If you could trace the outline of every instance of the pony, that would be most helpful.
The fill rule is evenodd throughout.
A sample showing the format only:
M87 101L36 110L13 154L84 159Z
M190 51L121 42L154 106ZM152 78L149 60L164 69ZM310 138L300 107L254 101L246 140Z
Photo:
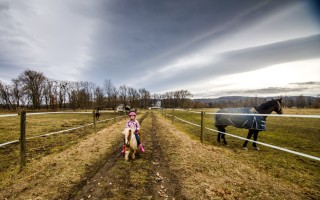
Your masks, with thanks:
M126 146L125 149L125 160L128 161L129 159L129 155L132 150L132 159L135 159L135 155L138 147L136 137L134 133L135 133L135 129L133 128L125 128L123 132L124 136L124 141Z
M220 144L220 137L222 137L224 145L228 145L225 138L225 128L230 125L238 128L242 128L249 129L247 139L251 139L252 135L255 142L257 141L259 131L263 131L266 130L266 120L267 116L264 116L258 114L271 114L274 110L278 114L283 114L282 98L278 99L273 99L262 104L256 107L248 108L224 108L216 112L221 114L215 114L215 126L218 130L218 135L217 140ZM246 140L243 145L243 149L247 151L247 146L248 140ZM256 143L253 141L253 148L256 150L260 150ZM226 114L230 112L230 115ZM240 115L244 113L246 115ZM258 115L253 115L257 113Z

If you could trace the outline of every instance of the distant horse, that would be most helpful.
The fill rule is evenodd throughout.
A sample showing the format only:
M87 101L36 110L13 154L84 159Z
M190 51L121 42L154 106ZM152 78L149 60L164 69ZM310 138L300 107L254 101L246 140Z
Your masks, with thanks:
M249 129L248 136L247 134L247 139L249 139L253 136L254 141L257 141L259 131L263 131L266 130L266 120L267 116L253 115L256 114L269 114L274 111L279 114L283 114L282 103L282 99L273 99L264 103L257 107L249 108L227 108L221 109L216 113L229 113L231 115L225 114L219 114L215 115L215 125L218 130L218 136L217 141L220 142L220 137L222 137L224 144L227 145L225 137L225 128L229 125L239 128L244 128ZM247 151L247 146L248 140L246 140L243 145L243 149ZM261 150L257 146L255 142L253 142L253 148L256 150ZM240 115L242 114L251 114L249 115ZM236 113L233 115L230 113Z
M135 129L133 128L125 128L123 132L125 137L125 139L124 137L126 147L125 148L125 160L128 161L130 152L132 151L132 159L135 159L135 154L137 150L138 146L137 147L137 142L136 137L134 133L135 133Z
M130 106L126 106L124 107L125 113L130 113L131 109Z
M98 108L95 112L95 117L98 122L100 115L99 110L101 109Z

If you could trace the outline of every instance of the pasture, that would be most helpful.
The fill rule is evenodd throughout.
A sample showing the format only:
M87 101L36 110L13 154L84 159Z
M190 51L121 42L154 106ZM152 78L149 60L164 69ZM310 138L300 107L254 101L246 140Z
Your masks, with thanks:
M172 189L171 194L176 197L180 196L186 199L244 199L248 197L259 199L287 199L291 197L298 199L317 199L320 195L320 162L315 160L291 154L260 145L260 151L254 151L250 141L247 152L241 149L243 141L226 136L229 145L226 146L217 142L217 133L204 129L204 145L199 144L200 128L178 120L167 117L160 111L154 111L156 115L147 115L142 125L146 147L146 153L136 160L126 163L120 156L122 141L120 132L124 124L124 119L116 123L112 120L103 122L97 124L97 130L104 130L95 135L93 128L89 126L65 133L27 140L27 169L19 174L19 144L12 144L0 148L1 158L0 186L4 183L12 188L16 188L15 184L24 185L13 191L19 191L19 196L36 191L43 196L59 197L77 193L89 195L92 187L96 192L101 191L101 195L105 195L107 190L110 197L127 195L117 188L123 188L125 193L130 188L137 194L143 194L148 198L156 194L147 187L161 187L153 181L156 173L171 175L172 185L165 186ZM289 149L314 156L320 157L319 137L320 131L320 119L275 117L267 117L267 130L260 133L258 141ZM27 137L39 135L92 123L92 114L51 114L27 116ZM10 117L1 119L1 143L19 138L19 117ZM200 125L200 114L189 111L174 110L174 115L184 120ZM127 187L123 181L127 167L137 165L138 173L128 181L131 185ZM285 109L285 114L298 114L319 115L320 110L298 109ZM203 116L205 127L214 129L214 115L208 114ZM248 130L227 127L227 132L233 134L246 137ZM97 188L97 178L90 179L99 167L106 176L98 174L97 177L101 179L101 184ZM114 117L114 113L102 113L100 121ZM80 192L83 182L92 183L87 191ZM212 113L217 109L206 109L205 113ZM17 183L13 182L13 177L22 177L17 179ZM89 166L95 170L86 172ZM102 162L106 164L106 168L101 168ZM166 114L171 114L172 110L166 110ZM46 183L48 178L55 182ZM90 165L95 163L100 163L95 167ZM46 188L52 188L51 194ZM37 187L41 182L44 187ZM31 182L25 184L25 179ZM133 188L137 183L139 187ZM155 134L156 138L150 139ZM94 157L95 161L89 161ZM31 165L37 163L37 167ZM109 184L112 179L112 185Z
M90 134L94 132L93 125L85 126L88 124L93 123L93 115L90 113L78 113L56 114L27 115L26 120L26 138L33 138L26 141L26 157L27 165L31 160L40 158L49 154L60 152L77 143ZM8 176L12 173L16 173L19 167L20 157L20 144L16 143L0 147L0 154L1 158L0 165L0 180ZM10 117L3 117L0 121L0 144L11 141L19 140L20 134L20 116L14 116ZM114 113L103 113L100 118L100 123L96 123L96 130L98 131L115 122L113 120L109 120L105 121L103 120L119 117L118 113ZM66 132L43 137L41 135L83 126L84 127Z
M207 144L222 147L232 152L230 159L240 160L244 163L250 164L253 168L257 168L277 178L287 180L290 182L295 183L308 190L313 191L310 193L319 193L320 189L320 162L318 161L259 145L260 151L253 150L251 141L249 142L247 151L241 149L244 141L232 137L226 136L228 142L227 146L217 142L217 133L205 129L204 134L204 143ZM269 116L267 119L267 130L259 133L258 141L314 156L320 157L320 119L288 117L277 117ZM176 119L173 124L196 140L200 139L200 128L186 123ZM174 115L184 120L200 125L200 114L191 111L173 110ZM314 115L320 115L320 110L314 109L285 109L284 114ZM246 138L248 130L227 126L226 132ZM204 117L204 126L209 128L216 129L214 126L214 115L207 113ZM215 112L219 109L208 109L204 112L209 113ZM167 110L166 113L172 115L172 110ZM171 117L166 117L171 121Z

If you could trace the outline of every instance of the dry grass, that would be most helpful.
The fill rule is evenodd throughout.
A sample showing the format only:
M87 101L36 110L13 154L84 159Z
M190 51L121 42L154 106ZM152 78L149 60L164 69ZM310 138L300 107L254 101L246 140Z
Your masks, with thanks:
M34 139L27 140L26 144L27 156L27 164L34 159L38 159L49 154L61 152L69 147L69 146L77 143L93 131L93 126L86 126L86 127L46 137L32 138ZM70 114L57 114L35 115L27 115L26 138L68 129L81 126L87 124L92 123L93 119L92 114L77 114L74 113ZM19 164L19 150L20 148L18 143L12 144L0 148L0 154L1 158L0 163L0 181L10 174L14 173ZM0 123L0 143L6 142L19 139L20 129L20 120L18 115L14 117L9 117L1 118ZM107 119L111 119L115 116L114 113L103 113L100 118L100 120L96 127L97 131L115 122L114 120L102 121Z
M167 145L166 154L170 161L170 166L172 170L176 171L180 180L183 185L183 194L191 199L284 199L315 199L319 197L319 191L316 190L317 186L311 188L303 187L297 182L281 177L284 176L290 176L286 170L278 170L276 175L267 170L263 170L258 160L253 161L248 160L248 152L231 149L223 147L202 144L197 140L192 140L185 134L173 127L170 120L160 119L159 123L164 125L167 128L161 129L160 135L167 138L162 145ZM311 179L315 185L319 179L318 180L317 171ZM277 165L274 165L271 170L277 169ZM265 152L253 152L262 154Z
M199 128L195 129L191 126L176 122L172 125L171 120L163 118L160 114L156 114L155 129L157 136L157 142L161 150L157 149L158 146L147 146L155 143L151 141L153 130L150 115L146 117L142 125L145 143L147 152L141 158L129 163L124 162L122 158L111 163L112 167L107 169L108 182L110 177L118 180L112 180L114 186L108 190L110 196L117 197L125 197L129 193L124 193L132 190L135 198L143 196L147 199L152 196L149 189L152 178L155 159L152 152L160 152L166 168L163 172L167 174L174 174L175 182L179 188L177 196L183 199L318 199L320 195L319 188L320 181L319 162L264 148L259 152L255 151L242 151L239 147L239 142L228 138L229 146L223 146L208 140L204 144L200 143L198 135ZM6 198L13 199L34 199L38 198L49 199L68 199L68 195L85 180L88 173L111 157L114 157L113 150L122 140L122 131L125 121L121 120L105 128L96 134L92 133L85 134L74 143L66 143L63 149L51 150L48 155L43 155L29 160L25 169L19 173L17 166L0 178L0 199ZM139 169L130 176L130 188L119 190L123 185L122 181L126 169L134 164ZM270 133L279 134L276 128L271 128ZM57 137L50 141L44 140L49 144L53 144ZM44 150L44 152L59 147L55 146ZM205 139L216 139L208 134ZM304 125L295 124L295 130ZM314 147L314 151L319 154L318 147ZM99 124L101 129L107 124ZM212 123L212 115L210 119L207 123ZM67 139L61 137L61 143ZM271 123L275 127L277 121ZM103 188L102 195L106 190L101 186ZM118 181L119 185L114 183Z
M54 199L62 194L68 193L70 189L84 178L87 170L103 159L106 155L111 154L112 146L118 144L122 136L121 132L123 127L123 120L95 134L88 135L85 139L62 152L49 155L36 160L32 160L22 172L18 173L18 171L10 174L10 177L5 177L3 181L1 181L1 188L6 188L6 190L1 190L0 195L0 199L7 197L11 199L33 199L39 197L46 199Z

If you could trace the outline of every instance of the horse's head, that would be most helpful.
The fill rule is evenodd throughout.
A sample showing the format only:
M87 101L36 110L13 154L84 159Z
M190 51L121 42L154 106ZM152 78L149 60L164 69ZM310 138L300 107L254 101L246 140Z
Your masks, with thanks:
M283 114L283 109L282 98L278 99L272 100L276 102L275 103L274 111L279 114Z

